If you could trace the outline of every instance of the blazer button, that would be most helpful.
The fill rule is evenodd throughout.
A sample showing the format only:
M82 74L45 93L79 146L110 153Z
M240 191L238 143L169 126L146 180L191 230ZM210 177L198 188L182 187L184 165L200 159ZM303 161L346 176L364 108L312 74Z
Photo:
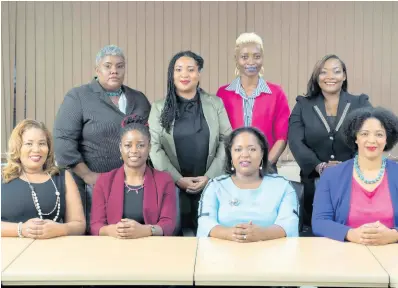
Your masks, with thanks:
M330 156L332 160L333 159L336 157L333 155Z
M334 137L332 136L329 137L330 140L334 140Z

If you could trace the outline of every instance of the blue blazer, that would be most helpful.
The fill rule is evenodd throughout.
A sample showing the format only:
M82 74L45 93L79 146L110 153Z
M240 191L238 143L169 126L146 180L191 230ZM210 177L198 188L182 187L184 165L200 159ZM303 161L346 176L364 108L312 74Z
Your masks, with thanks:
M340 241L345 241L346 234L351 227L346 225L350 207L351 192L353 172L353 158L338 165L326 169L322 175L317 185L314 199L312 221L312 227L314 235L326 237ZM394 213L394 226L398 226L398 163L387 159L386 167L388 175L388 181Z

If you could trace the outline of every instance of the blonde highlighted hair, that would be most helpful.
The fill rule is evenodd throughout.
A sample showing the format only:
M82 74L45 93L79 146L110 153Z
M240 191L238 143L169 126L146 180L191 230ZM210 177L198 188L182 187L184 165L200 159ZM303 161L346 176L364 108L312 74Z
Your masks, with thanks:
M2 170L2 177L3 183L7 183L17 178L21 175L23 167L20 160L21 151L22 143L22 136L24 132L32 128L40 129L45 133L48 149L48 153L46 161L43 166L43 171L48 173L52 175L59 173L59 169L56 167L55 163L53 146L52 137L50 132L44 124L44 123L29 119L25 119L19 123L13 130L10 137L8 144L7 162L6 166Z
M260 46L261 53L264 54L263 43L263 42L260 36L253 32L249 33L248 32L240 34L240 35L236 40L235 50L235 54L236 56L244 44L256 44ZM262 77L264 73L264 68L262 67L260 74L259 72L260 77ZM239 75L239 71L236 67L235 70L235 75L237 76Z

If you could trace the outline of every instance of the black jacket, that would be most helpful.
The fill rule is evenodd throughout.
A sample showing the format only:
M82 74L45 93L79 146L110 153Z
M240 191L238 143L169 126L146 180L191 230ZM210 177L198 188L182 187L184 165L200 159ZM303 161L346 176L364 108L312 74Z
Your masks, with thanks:
M342 92L339 101L335 129L328 124L323 95L313 98L298 96L296 99L297 102L290 116L288 137L289 147L294 157L301 169L301 174L305 176L315 177L320 176L315 172L315 168L320 162L337 161L346 161L354 156L353 151L345 144L341 128L345 118L349 112L359 108L370 106L369 97L364 94L357 96L352 95L346 92Z
M139 91L135 90L123 85L123 89L127 100L126 115L121 112L111 101L97 81L94 79L91 83L71 89L66 95L63 102L60 107L56 117L53 133L54 135L54 147L57 164L63 167L72 167L79 163L84 162L92 172L102 173L107 172L120 167L124 163L120 158L119 144L120 142L119 136L122 119L128 115L136 114L148 119L151 106L145 95Z

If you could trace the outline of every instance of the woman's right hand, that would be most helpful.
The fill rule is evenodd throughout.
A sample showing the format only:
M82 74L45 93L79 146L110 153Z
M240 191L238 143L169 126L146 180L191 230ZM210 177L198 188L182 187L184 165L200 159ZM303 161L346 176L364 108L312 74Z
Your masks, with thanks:
M33 218L28 220L22 224L22 228L21 232L23 236L27 238L31 238L35 239L36 237L35 231L37 230L38 226L39 225L43 225L43 220L42 220L39 218Z

